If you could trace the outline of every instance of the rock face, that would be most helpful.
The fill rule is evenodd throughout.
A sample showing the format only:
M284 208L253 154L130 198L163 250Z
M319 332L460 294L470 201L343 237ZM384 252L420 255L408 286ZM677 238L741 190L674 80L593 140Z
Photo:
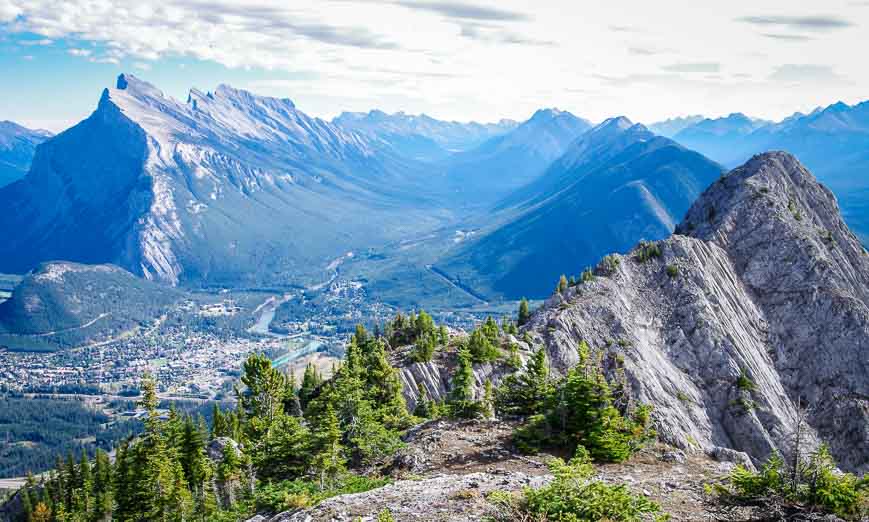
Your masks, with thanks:
M660 438L686 449L701 448L711 454L730 455L724 448L745 452L757 463L776 450L789 455L801 414L797 404L804 406L809 428L802 439L810 445L822 440L828 443L843 469L869 471L869 257L842 220L835 198L793 157L783 152L757 156L712 184L694 204L672 237L650 246L641 246L625 256L612 256L597 266L595 279L555 296L533 318L527 330L547 348L554 371L563 372L577 361L576 345L582 340L607 352L609 369L623 368L636 401L653 405Z
M112 263L152 280L173 284L189 281L222 284L320 280L330 262L350 250L400 236L437 221L421 202L414 170L388 154L379 154L367 138L300 112L290 100L261 97L222 85L210 94L191 89L187 102L178 101L132 75L120 75L115 86L104 91L95 112L88 119L39 146L29 174L19 182L0 190L0 231L0 272L24 273L43 261L59 259L87 263ZM382 226L386 219L394 226Z

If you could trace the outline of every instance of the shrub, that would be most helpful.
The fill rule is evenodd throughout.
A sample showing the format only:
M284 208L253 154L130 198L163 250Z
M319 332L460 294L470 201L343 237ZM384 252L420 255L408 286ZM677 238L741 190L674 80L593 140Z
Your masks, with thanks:
M731 473L726 482L709 487L708 491L723 507L750 506L761 507L765 511L783 514L784 519L805 519L803 515L820 512L836 515L847 520L862 520L869 515L869 482L867 478L859 479L851 474L841 474L837 472L835 463L826 446L822 446L803 461L798 460L797 469L789 469L784 460L779 454L774 454L757 473L738 465Z
M659 246L655 242L640 241L640 242L637 248L637 252L635 258L638 262L643 263L652 259L660 257L662 254Z
M675 264L671 264L666 267L666 271L667 275L671 278L675 278L678 274L679 272L679 268Z
M599 265L599 269L601 270L604 275L611 275L616 272L620 264L620 258L614 255L608 255L604 257Z
M581 282L583 283L590 282L594 280L594 275L591 268L590 267L585 270L584 270L581 275Z
M743 370L738 377L736 383L737 388L742 391L751 392L756 389L756 385L748 376Z
M497 507L495 519L499 521L532 520L555 522L576 522L588 520L633 521L644 520L660 512L660 507L655 503L641 496L632 494L625 485L610 485L594 479L594 469L587 454L581 450L567 463L560 459L550 460L549 467L554 479L547 485L538 489L526 488L521 495L516 496L500 492L492 494L487 499Z

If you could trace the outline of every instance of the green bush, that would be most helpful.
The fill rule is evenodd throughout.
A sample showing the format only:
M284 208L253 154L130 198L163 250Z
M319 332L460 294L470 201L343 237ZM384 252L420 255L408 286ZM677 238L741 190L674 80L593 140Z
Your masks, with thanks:
M671 264L666 267L666 271L667 275L671 278L675 278L677 275L678 277L679 269L675 264Z
M866 477L859 479L853 475L839 473L827 447L822 445L804 461L798 458L797 469L789 468L780 454L774 454L757 473L738 465L731 473L726 483L709 487L709 491L723 506L751 506L760 507L767 511L784 513L786 519L802 519L801 514L821 512L834 515L847 520L864 520L869 514L869 481Z
M560 459L553 459L548 465L555 479L547 485L538 489L526 488L520 496L498 493L490 495L488 500L496 507L495 519L499 521L532 520L552 522L608 521L634 521L645 520L660 513L660 507L655 503L641 496L632 494L625 485L610 485L594 479L594 470L588 455L580 450L575 458L566 463Z
M655 242L640 241L636 251L635 258L638 262L643 263L652 259L659 258L662 254L659 246Z

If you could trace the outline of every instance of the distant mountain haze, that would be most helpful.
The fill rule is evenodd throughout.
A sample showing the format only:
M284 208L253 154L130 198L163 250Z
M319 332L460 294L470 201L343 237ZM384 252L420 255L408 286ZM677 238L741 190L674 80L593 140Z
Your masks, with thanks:
M825 108L819 108L806 115L798 113L778 123L763 122L735 116L717 120L706 120L683 130L674 137L676 141L730 167L740 164L756 153L775 150L784 150L794 155L815 174L820 181L830 187L839 199L845 220L865 243L869 237L869 210L866 203L869 192L869 101L851 106L840 101Z
M624 252L642 239L659 239L669 235L698 195L723 172L723 168L700 154L686 149L669 139L657 136L641 125L621 117L605 121L583 135L537 179L505 198L498 206L500 214L508 218L459 248L437 265L443 272L493 298L539 298L548 295L561 274L578 275L608 252Z
M5 186L25 176L30 167L37 146L52 136L50 132L42 130L31 130L10 121L0 121L0 187Z

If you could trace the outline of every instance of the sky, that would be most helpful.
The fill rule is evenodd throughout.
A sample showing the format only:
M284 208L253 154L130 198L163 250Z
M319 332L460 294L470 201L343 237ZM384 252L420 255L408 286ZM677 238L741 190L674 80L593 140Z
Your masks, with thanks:
M736 112L773 120L840 101L852 104L869 98L869 68L865 65L869 39L869 0L688 2L676 1L457 0L160 0L0 0L0 119L60 132L92 113L103 88L112 84L117 73L129 72L152 83L170 95L184 100L191 86L206 91L224 83L261 94L289 98L306 113L329 119L343 111L399 111L461 121L524 120L541 107L556 107L597 122L618 114L646 124L670 117L697 114L714 117Z

